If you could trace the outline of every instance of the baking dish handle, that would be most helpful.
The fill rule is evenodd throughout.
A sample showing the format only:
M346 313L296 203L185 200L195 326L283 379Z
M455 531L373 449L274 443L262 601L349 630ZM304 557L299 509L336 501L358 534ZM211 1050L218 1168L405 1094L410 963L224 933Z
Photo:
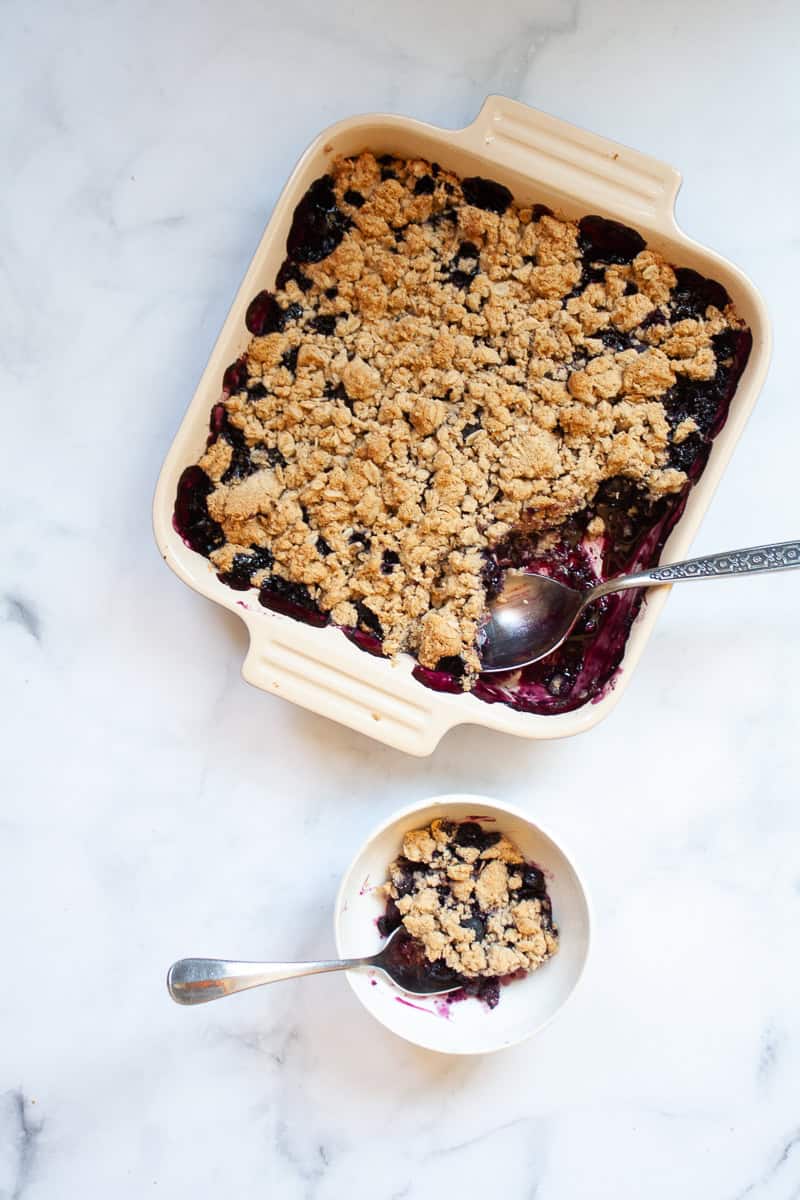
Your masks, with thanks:
M286 632L283 624L290 619L264 613L243 614L250 633L250 647L241 671L244 679L249 683L412 755L425 756L432 752L445 732L459 720L454 714L448 714L421 685L411 678L406 664L397 664L365 655L340 634L341 645L331 638L331 630L313 629L293 622Z
M681 180L679 172L669 165L520 103L497 95L488 96L474 123L455 134L461 144L478 153L487 154L524 176L536 176L548 187L586 208L587 198L602 212L669 233L675 231L674 204Z

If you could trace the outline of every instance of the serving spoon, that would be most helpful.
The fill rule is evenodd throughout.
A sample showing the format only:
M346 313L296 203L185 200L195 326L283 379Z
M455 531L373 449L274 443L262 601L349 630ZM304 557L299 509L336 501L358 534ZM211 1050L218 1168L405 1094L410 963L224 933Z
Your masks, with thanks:
M394 938L403 930L401 925L388 938L379 952L370 957L297 963L255 962L242 962L200 958L186 958L173 963L167 974L167 987L170 995L176 1003L189 1006L200 1004L252 988L288 979L321 973L366 967L382 971L406 992L418 995L439 995L457 990L462 984L455 982L442 987L442 980L411 978L403 969L402 959L393 959L391 949Z
M536 662L558 648L565 640L586 607L605 595L622 590L690 580L730 577L761 572L772 572L800 567L800 540L737 550L660 566L639 572L610 579L586 591L578 591L546 575L507 570L501 591L491 605L488 617L481 629L478 651L483 672L494 673L518 669Z

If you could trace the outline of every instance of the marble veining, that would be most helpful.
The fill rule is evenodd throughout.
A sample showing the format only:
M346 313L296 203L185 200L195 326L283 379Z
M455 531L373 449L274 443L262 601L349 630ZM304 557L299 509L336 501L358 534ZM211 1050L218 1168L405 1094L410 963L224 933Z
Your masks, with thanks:
M800 820L797 803L798 579L789 575L676 588L628 692L612 718L582 739L534 745L462 726L427 760L411 759L242 684L243 625L183 587L158 558L148 512L157 472L277 194L300 151L324 125L351 113L387 109L456 128L473 118L487 92L503 92L672 162L685 174L677 215L688 233L738 262L763 292L775 324L772 374L692 550L696 555L798 537L796 349L797 230L800 12L792 0L636 3L632 0L528 0L326 4L264 0L162 3L5 5L0 54L5 103L0 107L0 383L3 405L0 751L0 904L6 977L0 993L0 1200L140 1200L273 1195L285 1200L428 1200L501 1194L508 1200L787 1200L800 1194L800 978L796 953L800 903ZM168 1002L163 975L171 960L189 953L282 959L332 954L331 907L339 879L368 828L411 799L459 789L508 798L558 833L583 867L596 911L593 952L583 984L559 1021L521 1049L473 1062L438 1058L392 1038L362 1011L341 977L299 980L189 1011Z
M0 1185L4 1189L0 1194L15 1200L22 1196L30 1180L37 1156L37 1140L42 1131L43 1119L33 1116L31 1103L20 1089L13 1089L0 1096Z

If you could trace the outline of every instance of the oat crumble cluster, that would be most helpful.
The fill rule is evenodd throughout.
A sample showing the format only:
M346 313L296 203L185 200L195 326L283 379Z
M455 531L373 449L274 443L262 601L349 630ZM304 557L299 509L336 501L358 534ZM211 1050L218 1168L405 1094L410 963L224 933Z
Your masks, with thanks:
M671 425L663 401L676 382L712 380L717 369L714 337L742 325L726 300L686 318L676 300L676 273L630 229L623 250L592 265L592 222L561 219L542 206L518 207L502 184L463 178L421 159L404 160L365 153L333 163L330 175L314 183L296 212L276 290L259 294L248 309L248 327L254 335L213 416L210 443L198 465L203 473L205 550L222 578L234 586L298 586L335 624L374 631L389 656L408 649L427 668L459 657L466 666L462 686L472 687L479 664L474 642L485 606L484 555L516 529L546 536L591 502L603 481L624 476L652 500L679 493L688 480L669 455L699 428L691 417ZM588 532L602 535L603 518L595 518Z
M390 865L385 893L395 905L406 931L422 945L429 963L440 963L466 979L499 977L535 970L558 950L558 932L553 922L543 874L538 868L526 862L517 848L505 835L484 831L478 823L434 820L429 827L409 832L404 838L401 856Z

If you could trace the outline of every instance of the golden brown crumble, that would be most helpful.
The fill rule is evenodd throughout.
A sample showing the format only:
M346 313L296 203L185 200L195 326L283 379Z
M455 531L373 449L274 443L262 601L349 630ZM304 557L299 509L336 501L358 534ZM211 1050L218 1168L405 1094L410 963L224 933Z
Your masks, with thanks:
M384 892L395 904L407 932L422 943L429 962L443 960L450 969L468 977L493 977L535 970L558 950L558 933L553 923L541 871L526 862L517 847L501 833L487 834L474 822L459 824L445 820L434 820L429 827L409 832L404 838L401 856L390 865Z
M337 204L352 224L337 247L322 262L302 264L303 288L292 278L275 294L279 305L299 313L279 332L253 337L246 354L250 389L235 391L224 399L229 423L242 432L256 472L224 484L233 451L225 440L217 440L198 462L214 484L207 510L223 529L226 543L210 555L218 571L228 571L236 555L266 546L274 557L273 574L307 587L314 601L340 625L355 625L365 607L379 622L386 654L409 650L428 668L453 655L467 664L466 687L478 666L474 642L483 607L482 554L516 527L545 534L591 501L603 480L619 475L633 479L653 498L681 490L686 474L668 466L670 429L661 399L679 375L709 380L716 368L711 336L741 323L731 309L708 307L703 318L671 321L669 302L675 272L657 253L644 249L630 264L607 266L604 280L578 290L582 267L577 223L512 204L502 215L466 204L458 176L418 159L392 161L388 172L366 151L331 167ZM633 332L645 350L615 349L613 335ZM693 431L686 420L675 433L676 445ZM265 568L251 580L259 586L270 572ZM310 323L327 316L329 330ZM423 176L433 187L414 191Z

